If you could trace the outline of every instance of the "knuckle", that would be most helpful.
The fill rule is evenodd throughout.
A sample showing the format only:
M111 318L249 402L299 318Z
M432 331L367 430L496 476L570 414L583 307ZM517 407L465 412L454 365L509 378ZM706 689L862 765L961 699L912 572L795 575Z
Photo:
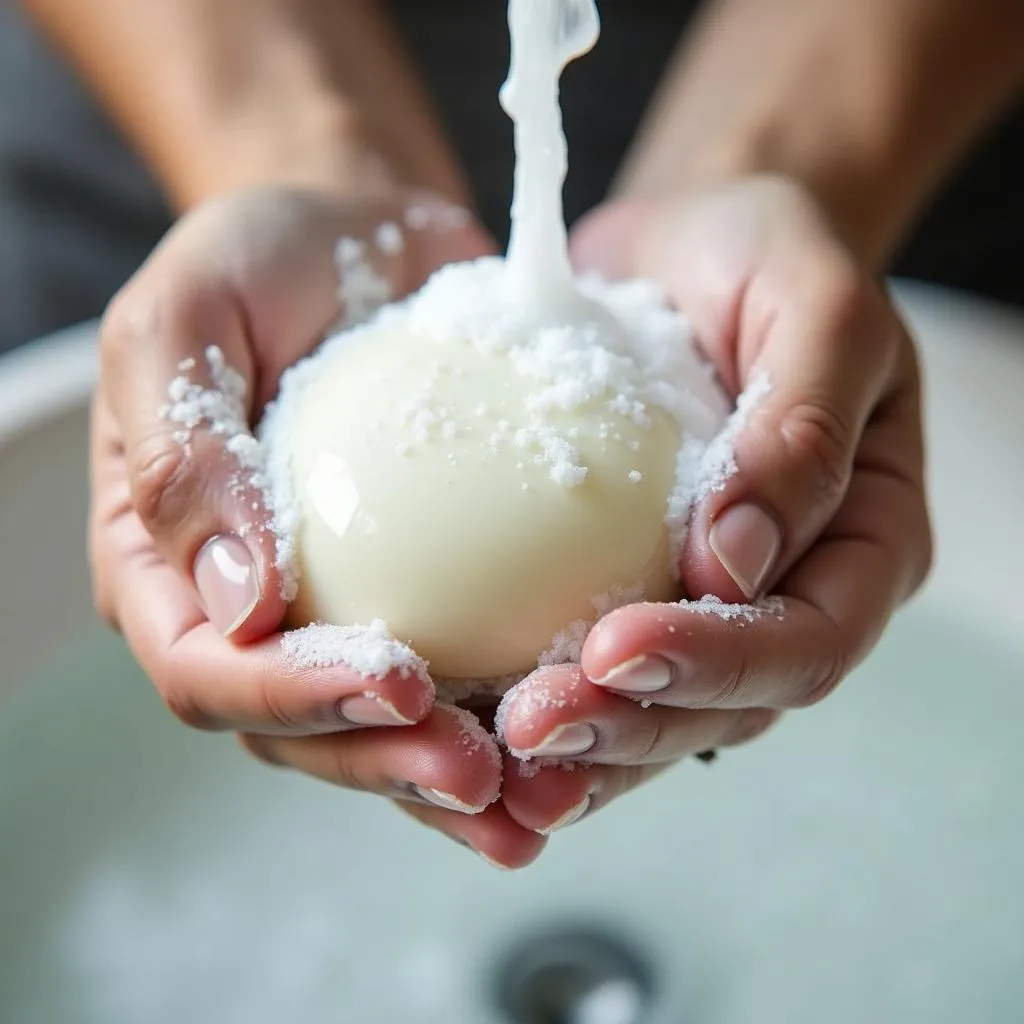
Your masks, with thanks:
M811 284L816 296L815 307L822 337L849 350L854 350L858 358L873 366L888 367L900 347L902 328L878 284L861 271L855 263L844 255L820 261L815 274L816 287Z
M729 708L737 699L754 681L754 671L745 651L737 644L737 649L731 666L724 678L720 680L714 688L692 705L695 709L718 708Z
M180 722L190 728L201 731L215 731L217 727L216 723L203 711L194 694L189 688L176 684L159 686L160 693L166 707Z
M109 361L116 364L134 347L140 316L139 302L137 292L132 283L128 283L118 290L108 304L101 320L99 334L99 343L101 355L105 363Z
M850 476L854 447L854 428L824 399L808 398L792 406L786 412L781 423L781 433L790 455L811 478L816 491L829 501L837 501L845 492Z
M357 770L353 761L352 752L347 744L334 739L331 743L330 754L331 777L334 783L345 789L360 792L369 792L370 788L365 780Z
M868 283L852 261L835 257L821 264L820 271L821 275L818 296L824 325L830 334L839 337L846 335L862 320L866 309L870 304L871 295Z
M136 350L140 343L156 336L207 327L218 317L220 306L216 293L197 287L186 277L164 268L162 272L147 274L145 268L115 294L108 304L101 320L100 331L100 344L105 353L114 356L128 354Z
M200 689L196 684L194 670L185 659L178 656L177 647L173 645L160 664L151 669L149 674L166 708L183 724L190 728L201 731L217 731L223 727L203 708L199 695Z
M832 655L814 679L809 687L797 694L790 706L796 708L807 708L819 703L832 694L853 668L854 660L854 653L845 645L836 646Z
M178 523L195 503L194 486L188 452L164 429L137 445L129 461L129 474L133 507L147 528L166 528Z
M273 674L268 674L264 679L261 685L261 703L265 719L279 729L289 733L300 731L300 724L287 709L286 689L282 684L280 678Z
M625 763L636 766L646 763L656 756L666 739L663 717L659 712L650 717L647 723L648 731L640 736L640 746Z

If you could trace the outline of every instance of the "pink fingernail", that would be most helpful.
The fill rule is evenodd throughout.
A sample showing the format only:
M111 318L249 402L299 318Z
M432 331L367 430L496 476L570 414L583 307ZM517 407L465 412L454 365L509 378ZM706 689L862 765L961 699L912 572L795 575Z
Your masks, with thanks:
M350 723L359 726L407 726L415 723L401 715L394 706L381 698L362 695L355 695L342 699L338 706L341 716Z
M477 815L486 810L486 806L473 806L462 801L452 794L440 790L413 784L412 788L420 797L435 806L469 815Z
M782 532L775 520L760 507L752 503L734 505L716 518L709 534L709 544L723 566L747 598L752 600L760 595L776 564L782 547Z
M491 867L503 872L510 872L515 870L515 869L501 863L474 847L470 846L470 849L487 864Z
M513 752L521 755L532 756L561 757L566 758L581 755L590 750L597 743L597 733L592 725L585 723L571 723L557 727L550 733L535 747L529 750Z
M204 544L195 559L193 573L195 583L208 619L222 635L229 636L244 624L260 599L260 586L255 563L246 545L234 535L224 534L213 537Z
M604 677L593 680L595 684L608 688L631 693L654 693L666 689L672 681L673 669L668 660L656 655L641 655L612 668Z
M547 828L537 830L539 834L547 836L580 820L589 810L592 798L588 793L579 803L575 805Z

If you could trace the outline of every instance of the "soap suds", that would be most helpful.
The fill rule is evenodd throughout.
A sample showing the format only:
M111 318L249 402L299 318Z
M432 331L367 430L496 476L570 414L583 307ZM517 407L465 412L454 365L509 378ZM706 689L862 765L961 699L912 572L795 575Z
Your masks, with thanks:
M527 718L532 718L543 710L552 708L563 709L576 706L579 698L572 693L578 686L580 681L575 678L568 681L560 677L557 682L560 692L556 695L552 690L552 679L546 674L535 674L527 677L506 692L498 706L494 719L495 735L499 743L508 747L505 737L505 728L512 705L515 704ZM515 753L522 760L530 759Z
M762 372L755 377L739 397L734 410L714 437L705 444L694 438L686 438L677 455L675 486L670 494L665 522L668 528L671 565L674 575L679 579L682 554L688 535L693 508L712 494L721 491L738 471L735 455L735 443L746 426L751 414L771 391L771 382L767 372Z
M203 351L210 387L195 383L189 375L198 367L194 356L183 359L178 365L179 374L168 385L168 403L160 411L161 416L182 428L174 432L174 440L188 451L194 431L201 428L224 441L225 451L235 459L237 467L227 483L232 494L239 498L255 491L261 501L252 501L253 521L239 526L239 532L243 537L255 530L273 532L276 545L276 562L281 580L281 595L287 601L293 600L297 589L292 567L294 563L294 529L297 523L273 511L265 448L252 433L248 425L246 383L241 374L227 364L223 351L217 346L209 346Z
M454 705L447 705L446 710L456 718L460 727L459 744L467 756L483 749L493 765L500 770L502 766L502 758L500 752L490 736L477 717L471 710Z
M403 213L403 220L406 227L415 231L423 231L431 228L443 231L453 231L468 227L472 219L470 212L464 208L434 197L410 204Z
M572 444L551 427L535 423L532 427L518 429L513 438L514 444L519 448L527 450L539 449L539 454L532 456L535 464L548 466L550 478L558 485L569 488L575 487L583 483L587 473L587 467L581 464L579 454Z
M344 326L354 326L366 321L392 298L392 287L390 282L375 269L367 256L367 247L364 241L344 236L338 242L335 249L335 260L340 279L338 295L344 314Z
M513 763L517 776L524 779L532 779L539 775L542 770L549 768L556 768L564 772L571 773L580 768L587 768L593 763L584 759L574 760L569 760L557 758L539 757L525 758L518 754L514 754L515 759Z
M592 622L582 619L576 620L567 627L556 634L550 647L538 657L538 667L547 667L564 664L578 664L581 657L582 648L592 627Z
M516 673L483 679L434 677L433 679L439 702L454 704L464 704L472 699L482 702L495 698L499 698L524 678L524 673Z
M396 671L402 679L414 677L429 681L428 664L407 645L394 638L382 620L376 618L369 625L339 626L317 623L282 634L281 649L286 659L296 668L323 668L344 665L363 677L380 679Z
M726 603L714 595L708 594L696 600L683 600L678 602L679 607L697 614L714 616L726 621L751 623L764 616L771 616L780 620L784 618L785 603L782 598L775 596L767 597L751 604Z
M644 588L640 584L628 587L620 585L613 587L607 593L593 597L590 601L596 615L591 618L575 620L555 635L549 648L540 654L537 667L547 667L564 664L580 664L582 649L590 633L598 621L617 609L644 600Z
M184 359L178 366L180 375L172 379L168 387L169 404L159 410L164 418L183 427L181 433L191 436L191 432L202 426L212 434L233 440L239 436L250 436L246 407L247 388L244 378L226 363L222 350L216 346L210 346L203 352L212 386L207 387L193 382L188 375L196 366L195 358Z
M679 461L682 477L675 488L682 495L694 491L692 452L704 453L729 412L712 370L694 345L686 319L668 307L663 290L649 282L609 283L590 276L577 282L581 294L599 314L596 319L569 324L537 322L508 289L503 259L489 257L441 268L416 295L381 309L367 328L401 331L440 345L467 338L482 354L500 356L533 385L526 399L529 424L509 433L513 443L537 445L554 481L565 487L576 487L585 481L587 467L581 463L570 430L562 432L551 423L550 414L578 410L592 403L603 402L612 418L601 424L599 437L639 450L641 442L632 437L627 442L619 425L623 420L642 430L651 429L655 410L671 418L689 445L687 459ZM324 354L355 339L352 334L336 336L324 346ZM491 439L494 450L508 439L500 424ZM673 515L679 518L681 503L676 500Z
M405 248L404 238L400 227L392 221L381 223L377 228L375 234L375 243L382 252L391 255L401 253Z

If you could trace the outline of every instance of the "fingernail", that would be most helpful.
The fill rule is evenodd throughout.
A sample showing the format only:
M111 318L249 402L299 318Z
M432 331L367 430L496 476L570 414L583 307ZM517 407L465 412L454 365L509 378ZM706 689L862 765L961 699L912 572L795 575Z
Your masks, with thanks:
M590 750L598 740L595 728L588 723L571 723L557 727L539 744L532 749L518 752L530 756L569 757L580 755Z
M653 693L666 689L672 681L673 671L672 665L665 659L656 655L641 655L623 663L610 670L603 678L592 680L595 684L612 689L636 693Z
M341 717L351 724L363 726L407 726L415 723L401 715L394 706L381 698L363 695L357 695L342 699L337 707Z
M503 872L511 872L516 869L500 863L479 850L470 846L474 853L481 859L491 867Z
M714 521L709 536L710 546L724 567L749 600L759 596L777 561L782 545L782 533L776 521L760 507L750 502L730 507Z
M591 802L591 795L587 794L579 803L571 808L563 815L552 824L546 828L537 830L539 834L547 836L558 830L566 827L576 822L586 814L589 809Z
M475 807L460 800L452 794L439 790L413 784L412 788L415 793L428 802L436 806L461 813L471 815L481 814L487 807Z
M229 636L243 625L255 607L260 597L259 581L254 561L246 545L234 535L224 534L212 538L206 542L197 555L194 564L194 580L208 619L222 635Z

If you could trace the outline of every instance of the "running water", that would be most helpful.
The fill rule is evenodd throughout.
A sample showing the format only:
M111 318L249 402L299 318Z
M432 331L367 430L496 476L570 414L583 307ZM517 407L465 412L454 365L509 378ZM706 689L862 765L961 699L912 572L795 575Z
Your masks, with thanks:
M600 25L595 0L510 0L508 11L511 46L510 74L500 93L502 106L514 122L516 163L511 236L507 260L508 281L517 299L544 314L557 314L586 304L575 287L569 258L561 195L568 167L567 150L559 100L559 78L566 64L590 50L599 38Z

